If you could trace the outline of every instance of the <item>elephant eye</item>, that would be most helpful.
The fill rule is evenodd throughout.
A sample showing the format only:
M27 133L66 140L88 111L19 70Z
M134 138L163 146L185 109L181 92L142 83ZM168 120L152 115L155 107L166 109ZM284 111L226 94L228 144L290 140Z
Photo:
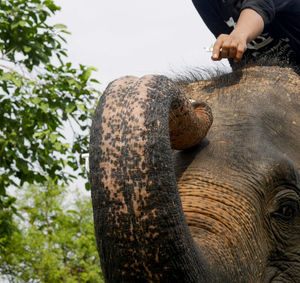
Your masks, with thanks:
M273 213L273 216L278 217L279 217L284 220L289 221L293 219L297 214L299 210L299 206L297 202L295 201L288 201L280 206L278 210Z

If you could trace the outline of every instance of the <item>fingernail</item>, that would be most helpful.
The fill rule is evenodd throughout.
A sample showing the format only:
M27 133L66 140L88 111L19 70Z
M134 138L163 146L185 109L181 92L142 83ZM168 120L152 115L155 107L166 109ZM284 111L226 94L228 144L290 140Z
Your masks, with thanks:
M218 55L217 54L213 54L213 58L216 58L214 59L218 58Z

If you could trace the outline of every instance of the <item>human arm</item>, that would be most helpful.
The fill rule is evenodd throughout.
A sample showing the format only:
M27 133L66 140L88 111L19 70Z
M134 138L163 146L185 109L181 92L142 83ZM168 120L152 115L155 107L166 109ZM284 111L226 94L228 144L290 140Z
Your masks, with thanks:
M242 11L240 15L236 26L233 31L229 34L221 34L217 39L214 45L212 59L216 61L225 58L233 58L235 63L236 62L240 61L243 55L247 48L247 44L261 34L264 28L264 21L262 17L254 10L247 8Z

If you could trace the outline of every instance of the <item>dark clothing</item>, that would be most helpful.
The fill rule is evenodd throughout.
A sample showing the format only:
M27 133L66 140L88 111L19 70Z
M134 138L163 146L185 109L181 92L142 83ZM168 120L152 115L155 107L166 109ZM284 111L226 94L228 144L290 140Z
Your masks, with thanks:
M248 8L256 11L263 19L265 27L262 35L250 43L246 52L244 57L258 57L262 54L276 54L284 60L291 64L300 65L300 0L193 0L195 7L205 23L214 35L217 37L221 34L230 34L236 23L242 10Z

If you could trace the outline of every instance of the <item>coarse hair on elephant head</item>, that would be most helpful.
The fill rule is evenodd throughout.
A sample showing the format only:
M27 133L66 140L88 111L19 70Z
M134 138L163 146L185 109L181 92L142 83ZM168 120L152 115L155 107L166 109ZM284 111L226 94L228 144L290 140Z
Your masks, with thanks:
M101 97L95 113L91 130L90 157L90 173L96 237L102 268L107 282L300 282L300 180L299 176L300 162L300 77L289 67L251 65L233 73L201 81L195 80L175 81L163 76L125 77L112 82Z

